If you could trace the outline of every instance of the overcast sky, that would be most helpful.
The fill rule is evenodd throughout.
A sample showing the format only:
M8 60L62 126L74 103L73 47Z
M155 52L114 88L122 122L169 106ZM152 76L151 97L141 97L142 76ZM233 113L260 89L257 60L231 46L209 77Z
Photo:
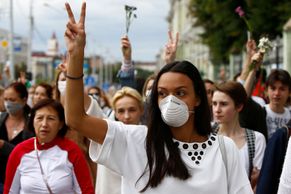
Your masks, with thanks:
M168 25L166 19L169 12L169 0L87 0L87 5L86 28L87 36L86 55L97 54L104 55L112 60L121 60L120 39L125 33L125 13L124 6L125 4L137 7L137 19L134 19L130 27L129 37L133 47L133 59L145 61L154 61L156 55L163 47L167 40ZM33 50L40 50L45 51L47 48L47 41L54 31L59 41L61 51L65 51L63 36L67 19L66 11L64 9L64 4L66 1L70 3L76 17L79 18L80 9L82 0L33 0L33 13L35 24L35 29L33 33ZM29 28L29 10L30 0L13 0L14 4L14 32L19 35L28 36ZM9 29L9 0L0 0L0 28Z

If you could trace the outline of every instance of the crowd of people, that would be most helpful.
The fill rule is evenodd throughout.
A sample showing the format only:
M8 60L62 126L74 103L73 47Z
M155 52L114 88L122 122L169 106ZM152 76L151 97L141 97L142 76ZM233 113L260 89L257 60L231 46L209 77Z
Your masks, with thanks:
M147 193L172 194L176 193L219 194L284 194L291 193L291 113L291 78L289 72L282 69L271 70L264 83L260 78L264 56L257 51L254 40L248 41L246 45L247 54L243 69L234 79L218 83L209 79L202 79L198 69L190 61L176 60L176 53L179 41L179 34L174 35L169 31L169 39L165 47L164 56L165 65L157 73L150 76L145 80L142 92L135 90L134 64L130 39L126 36L121 38L122 66L117 75L121 86L111 98L102 88L95 86L85 89L83 81L83 61L86 42L85 23L86 3L83 1L79 21L77 21L68 3L65 3L68 17L65 33L67 55L58 67L58 72L54 83L39 83L35 85L26 85L20 81L12 83L5 88L0 88L0 193L25 193L34 194L49 193L128 194ZM256 92L261 90L263 83L265 92ZM254 63L256 68L250 68Z

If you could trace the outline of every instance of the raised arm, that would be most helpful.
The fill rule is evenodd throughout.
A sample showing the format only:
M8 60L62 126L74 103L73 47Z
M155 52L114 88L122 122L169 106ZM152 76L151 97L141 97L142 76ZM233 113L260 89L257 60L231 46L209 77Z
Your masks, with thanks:
M168 31L168 39L169 37L167 44L166 43L164 51L164 55L163 57L166 64L173 62L176 58L176 53L179 40L179 33L176 33L175 39L174 39L171 31Z
M67 71L67 67L68 59L67 60L68 55L65 55L62 61L58 66L58 69L61 71L66 75ZM91 103L91 99L86 93L84 96L84 107L86 111L87 111L90 106L90 105L92 102ZM60 93L60 97L62 104L64 101L65 97L65 93Z
M123 57L123 62L126 64L130 64L132 63L131 59L132 61L132 50L130 41L127 36L123 37L121 39L121 46Z
M69 19L66 29L65 33L65 37L66 45L68 52L68 63L66 77L67 82L65 103L65 107L66 123L73 129L78 131L87 137L99 143L103 143L107 130L107 124L104 120L86 115L84 108L84 99L83 72L83 68L84 50L86 41L85 26L85 20L86 4L84 1L82 5L80 20L76 22L72 11L68 3L65 4Z
M258 52L253 55L249 64L247 67L248 69L247 71L249 72L244 83L244 87L247 93L248 97L250 97L252 93L254 87L256 76L256 70L259 69L260 65L262 64L263 56L260 52ZM249 65L253 64L251 63L255 63L255 68L251 69L249 69Z
M256 42L253 40L248 40L246 44L246 56L242 71L239 78L240 79L243 81L244 81L247 79L249 72L249 68L251 67L249 67L251 63L251 59L252 57L256 52Z
M124 86L135 87L135 86L134 65L132 61L132 49L130 41L128 37L126 36L125 36L121 38L121 49L123 57L122 64L121 68L118 73L117 76L119 79L120 83L122 87Z

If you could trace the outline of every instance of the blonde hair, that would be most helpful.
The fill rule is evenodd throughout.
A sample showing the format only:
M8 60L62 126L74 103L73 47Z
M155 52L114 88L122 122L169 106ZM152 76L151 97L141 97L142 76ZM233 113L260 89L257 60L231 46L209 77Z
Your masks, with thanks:
M143 109L143 102L142 97L138 91L130 87L125 86L123 87L115 93L112 99L112 105L114 110L115 108L115 106L117 101L125 96L131 97L132 98L136 100L137 100L138 103L140 108Z

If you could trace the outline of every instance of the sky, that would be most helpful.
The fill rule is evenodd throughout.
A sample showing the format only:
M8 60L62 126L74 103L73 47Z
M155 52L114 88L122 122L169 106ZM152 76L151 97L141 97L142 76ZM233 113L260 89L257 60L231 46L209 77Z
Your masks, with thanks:
M169 13L169 0L87 0L86 23L86 32L87 36L86 51L86 56L96 54L104 56L109 61L117 61L121 60L121 56L120 41L121 37L125 35L125 12L124 5L128 5L137 7L136 13L137 18L132 21L128 35L132 45L132 59L140 61L155 61L157 55L166 43L167 39L168 24L166 18ZM14 33L22 36L27 37L29 33L29 18L30 2L32 1L32 11L34 19L34 27L32 43L32 47L33 51L46 51L47 47L47 41L51 36L54 31L58 39L61 53L65 51L64 36L65 27L68 20L64 5L67 1L71 6L78 21L79 17L82 0L17 0L13 0L14 14ZM0 0L0 28L9 29L9 0Z

